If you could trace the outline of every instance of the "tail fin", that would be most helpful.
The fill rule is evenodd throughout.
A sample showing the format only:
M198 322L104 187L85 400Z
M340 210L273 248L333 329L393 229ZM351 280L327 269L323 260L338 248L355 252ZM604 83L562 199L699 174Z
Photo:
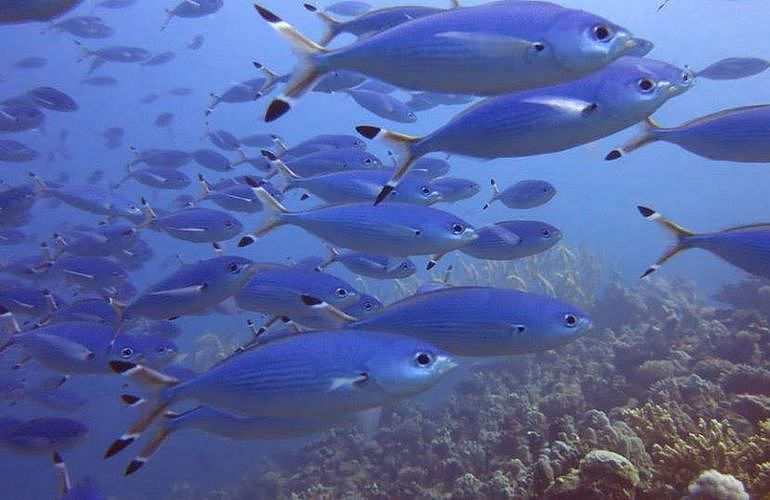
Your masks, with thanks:
M239 241L238 246L243 247L251 245L259 238L265 235L278 226L286 224L281 215L289 213L288 209L277 200L256 181L250 177L246 177L247 184L253 188L255 194L264 207L267 212L272 213L263 224L252 233L245 236Z
M375 200L375 206L386 199L389 194L393 191L400 180L407 172L412 164L422 155L415 154L414 147L422 138L407 135L372 126L359 126L355 128L364 138L373 139L379 137L394 149L399 158L399 164L394 174L384 187Z
M611 161L619 159L623 156L644 146L660 139L659 132L663 129L651 117L647 117L643 123L644 128L640 134L624 145L620 148L613 149L605 157L605 161Z
M53 463L57 473L57 479L58 477L60 495L64 496L72 489L72 485L68 468L64 460L58 452L54 451L53 454Z
M47 191L48 187L46 183L36 174L32 172L29 172L29 176L32 178L35 189L36 192L41 193Z
M302 177L296 173L284 162L272 152L268 150L260 150L263 157L270 161L272 167L277 171L283 174L285 181L276 186L281 192L286 192L296 187L293 181L302 179Z
M205 111L205 116L209 116L211 114L221 101L221 97L216 94L212 92L213 93L209 93L210 101L208 106L206 110Z
M151 225L157 218L157 214L143 196L141 198L141 204L144 210L145 217L145 221L137 227L147 227Z
M280 76L272 70L266 66L258 62L254 61L252 63L256 69L262 72L265 76L265 82L259 90L258 94L255 99L257 99L263 96L272 92L279 80Z
M642 276L644 278L655 272L667 261L680 252L690 247L686 239L694 235L694 233L671 221L663 217L661 214L650 208L638 205L637 209L645 219L656 222L668 231L672 233L677 239L676 243L665 252L653 265L648 268Z
M0 353L11 347L15 342L13 335L22 331L13 313L5 307L0 304ZM6 327L7 324L10 327Z
M258 5L254 5L257 11L263 19L269 23L271 27L286 37L300 57L300 62L283 94L272 102L268 108L265 117L265 122L272 122L290 110L292 99L300 96L313 86L325 72L318 64L317 57L329 51L304 36L292 26L270 11Z
M340 255L340 251L331 246L328 246L328 255L326 260L319 264L316 268L318 271L322 271L330 265L337 261Z
M132 426L131 428L112 444L105 454L105 458L110 458L140 438L142 433L162 414L173 401L173 397L158 391L149 407ZM154 388L169 388L178 384L179 380L138 364L120 361L113 361L109 363L112 370L125 376L133 378L144 385L148 385Z
M124 475L128 476L136 472L144 466L149 460L160 448L167 438L172 434L173 430L162 426L142 450L139 455L134 458L125 469Z
M357 321L357 319L323 300L309 295L302 295L301 299L304 305L308 307L324 318L338 324L340 327Z
M320 41L318 43L322 46L328 45L339 33L343 23L311 4L305 3L303 8L317 15L321 21L325 24L327 31Z
M80 55L78 56L77 63L81 62L85 59L93 55L93 53L91 50L84 46L82 42L78 40L73 40L73 41L80 51Z
M203 192L202 197L204 197L210 193L211 193L212 189L212 188L208 181L204 178L203 174L198 174L199 183Z
M165 9L167 16L167 17L163 24L160 28L160 31L164 31L168 26L172 20L174 16L174 13L169 8Z
M491 179L490 181L492 189L493 195L491 199L484 205L483 210L487 210L489 208L490 204L496 200L500 193L500 190L496 183L495 179Z

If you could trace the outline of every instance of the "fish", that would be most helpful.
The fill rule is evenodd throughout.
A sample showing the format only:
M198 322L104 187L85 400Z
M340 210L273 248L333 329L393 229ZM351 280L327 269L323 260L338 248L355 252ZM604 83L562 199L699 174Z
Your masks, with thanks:
M683 251L694 248L705 250L750 274L764 278L770 277L770 267L767 262L770 248L770 224L762 223L732 227L717 232L707 233L695 233L666 218L654 209L647 207L639 206L638 211L647 220L655 222L672 234L676 239L674 244L651 266L643 273L642 278L649 276L660 268L663 264L676 255Z
M761 58L743 57L733 57L720 60L699 71L694 72L696 77L714 80L732 80L750 77L762 73L770 67L770 61Z
M61 112L73 112L78 110L79 106L73 98L61 91L52 87L44 86L40 86L29 90L26 94L34 104L49 110Z
M40 317L50 313L58 309L60 303L50 290L20 283L7 282L3 282L0 288L0 304L5 311L9 311L16 316L29 317Z
M348 316L355 318L362 318L375 313L383 309L385 305L375 297L369 294L359 293L359 298L357 302L345 308L344 311Z
M281 160L297 175L304 177L340 171L364 169L377 169L382 167L382 162L374 155L358 148L341 148L337 149L325 149L297 157L286 158L286 154L280 156Z
M501 260L506 261L531 256L546 251L558 243L563 236L560 230L553 226L544 222L537 221L515 220L513 221L502 221L491 225L483 226L477 229L479 237L470 244L460 249L461 252L476 258L487 260Z
M192 159L199 165L210 170L222 172L230 171L234 168L233 163L227 157L216 151L208 149L202 149L191 152Z
M91 59L91 65L88 72L90 73L97 68L108 62L128 64L135 63L140 63L148 60L151 56L150 52L143 48L131 46L111 46L92 50L85 47L80 41L74 42L80 47L81 51L80 61L87 59Z
M206 136L212 144L221 149L228 151L238 151L241 146L236 137L230 132L220 129L212 130L209 128L207 122L207 129Z
M87 298L68 304L64 304L58 307L50 316L40 323L41 325L57 322L70 322L74 321L98 323L104 324L114 328L117 328L121 320L113 306L107 301L102 298Z
M371 10L371 6L365 2L354 0L342 0L326 7L323 11L346 16L359 16L365 14Z
M435 385L458 365L452 357L422 341L397 335L348 330L344 331L321 331L284 337L255 347L225 360L208 371L190 379L182 381L134 363L112 362L113 370L146 383L160 389L147 411L132 427L110 446L105 455L106 459L113 456L141 437L142 433L173 403L184 400L194 400L201 404L241 415L295 418L298 414L312 418L337 418L341 415L380 407L420 393Z
M283 142L283 140L278 136L274 134L263 134L260 133L238 138L238 142L243 146L263 148L270 147Z
M367 150L367 143L355 136L344 134L321 134L306 140L297 145L290 148L284 148L284 150L279 156L285 161L290 158L297 158L321 151L325 150L340 149L354 149Z
M87 426L79 421L61 417L42 417L24 421L18 420L12 425L8 425L8 420L16 419L4 419L0 436L0 445L15 452L37 454L70 449L80 444L85 438L89 430Z
M151 103L155 101L160 97L159 95L155 93L150 93L152 94L148 94L138 101L143 104L147 104Z
M453 177L442 177L431 181L429 185L431 189L439 194L439 201L444 202L455 202L464 200L472 197L479 193L480 187L478 183L468 179Z
M40 56L30 56L18 60L13 64L13 68L22 69L38 69L46 66L49 62L47 58Z
M108 497L104 494L93 479L86 477L73 484L66 463L58 451L53 451L53 462L58 476L60 495L60 500L107 500ZM126 0L107 0L98 5L113 3L116 4L122 2L126 3ZM129 0L128 4L133 3L134 0ZM110 7L114 9L120 7Z
M383 94L390 94L398 90L398 88L392 85L378 80L372 79L367 79L365 82L357 86L356 89L377 92Z
M199 173L199 180L203 190L203 194L195 200L195 202L210 201L215 203L225 210L246 213L255 213L262 210L262 204L250 186L238 183L231 183L217 187L213 186Z
M102 18L95 16L75 16L56 22L50 24L47 30L54 30L60 32L66 32L79 38L96 39L101 39L111 37L114 33L114 29L105 24Z
M315 85L312 90L315 92L332 93L350 89L357 86L366 80L366 76L360 74L352 71L339 70L329 73L320 79Z
M457 115L446 125L423 137L414 137L371 126L358 126L358 132L369 139L381 137L398 153L400 163L395 175L383 189L375 202L381 202L409 169L414 160L430 152L443 152L483 159L521 157L558 152L589 143L627 128L644 120L672 98L681 95L692 87L694 80L692 72L663 62L633 57L622 57L603 69L581 79L546 88L488 98L479 102Z
M0 106L0 133L17 132L35 129L40 129L43 125L46 116L35 106L25 105L6 105Z
M195 35L186 45L188 49L197 51L201 48L205 40L205 36L198 34L200 35Z
M130 6L135 4L137 0L103 0L96 5L104 8L115 9L122 9Z
M169 112L165 112L158 115L153 122L154 125L159 128L167 128L171 130L170 128L174 121L175 117L173 113Z
M392 173L390 170L345 170L304 177L298 175L282 161L265 150L263 154L273 159L272 164L286 176L287 180L282 192L286 192L296 189L301 189L314 195L331 204L339 204L363 202L370 200L378 193L383 181L389 179ZM433 188L430 183L420 176L411 176L404 180L397 190L392 192L391 196L401 203L413 203L427 206L442 200L440 193Z
M231 86L224 91L218 94L210 93L211 101L205 112L206 117L212 113L215 108L221 103L238 103L251 102L260 98L263 94L263 90L269 89L279 83L280 77L270 69L262 64L257 62L253 62L254 67L258 70L263 73L263 76L242 81Z
M11 219L15 219L28 213L35 203L37 199L37 194L33 186L29 184L25 184L14 187L9 186L4 189L0 190L0 213L3 217L0 220Z
M45 182L34 173L29 173L35 184L35 189L40 193L58 200L81 210L107 217L123 217L136 222L144 218L142 211L138 206L115 191L105 190L99 187L91 185L71 185L51 186Z
M158 66L166 64L170 62L176 58L176 54L171 51L167 51L155 55L140 64L144 66Z
M413 123L417 121L417 116L407 105L391 95L355 88L357 89L343 89L342 92L349 95L362 107L376 115L385 119L401 123Z
M80 83L86 85L94 86L99 87L109 87L114 86L118 84L118 80L116 78L109 76L95 76L82 79Z
M128 272L114 261L106 257L78 256L73 255L56 257L50 264L47 274L61 278L70 283L93 291L106 290L119 286L128 279Z
M645 120L642 132L623 146L608 153L605 159L609 161L616 160L627 154L651 143L660 141L675 144L692 153L711 160L747 163L770 163L770 149L767 144L770 139L770 105L755 105L728 109L692 120L677 127L665 128L649 117Z
M528 209L537 207L547 204L556 194L556 188L549 182L542 180L530 179L519 181L501 191L493 178L490 182L493 190L493 195L483 208L485 211L494 201L500 201L502 204L511 209Z
M300 63L282 96L274 100L266 110L265 121L272 122L290 110L293 100L301 95L326 73L342 69L351 70L402 88L452 94L486 95L490 96L537 88L577 79L600 69L642 44L650 51L653 43L632 36L626 29L598 16L582 11L567 9L551 3L523 1L519 2L495 2L467 8L449 10L409 21L337 50L330 50L308 39L285 21L260 5L255 5L258 13L271 27L287 38L300 57Z
M435 179L447 175L451 168L450 164L445 160L438 159L436 158L424 157L415 161L412 166L410 171L416 175L419 175L427 179Z
M158 229L177 239L199 243L210 243L224 241L234 238L242 231L243 227L239 221L228 213L220 210L196 207L179 210L168 214L158 215L143 198L142 203L145 208L146 220L145 224Z
M167 19L161 27L161 31L165 30L174 17L183 18L198 18L211 15L219 11L224 4L224 0L196 0L192 1L184 0L171 9L167 9Z
M154 167L163 167L178 168L187 164L192 160L192 155L185 151L173 149L163 149L157 148L140 151L133 147L130 148L135 158L129 164L130 167L142 163Z
M122 186L127 180L132 179L143 185L159 189L163 189L176 190L183 189L191 184L191 179L184 173L177 169L172 167L152 166L142 168L134 169L129 166L127 175L122 180L117 183L116 187Z
M414 337L427 342L454 355L479 357L516 355L552 349L576 340L588 331L592 324L589 315L574 306L549 297L508 289L485 287L450 287L408 297L386 307L381 311L366 318L351 323L347 326L356 330L391 332Z
M177 87L172 89L167 92L171 95L176 96L185 96L193 94L193 90L187 87Z
M396 258L357 252L341 252L334 248L330 247L330 255L326 261L320 267L322 269L336 262L341 264L354 273L359 275L381 280L392 279L404 279L416 274L416 266L412 260L408 258Z
M118 255L125 250L130 248L135 244L139 237L137 229L130 225L115 223L113 224L105 224L94 227L78 226L69 231L54 234L56 249L61 252L82 256L106 257Z
M144 290L132 301L122 309L122 316L126 318L145 318L159 320L164 320L197 313L213 307L238 292L254 274L258 268L251 260L234 256L221 256L195 263L185 264L165 278Z
M312 4L304 3L305 9L316 14L325 25L327 31L318 44L323 46L327 45L339 35L345 33L365 38L407 22L444 11L445 9L420 6L399 6L369 11L351 20L345 21L339 21L328 14L328 9L320 10ZM457 1L452 0L452 8L457 8L459 5Z
M40 153L20 142L8 139L0 139L0 162L8 162L12 163L23 162L28 162L36 160L40 157Z
M113 257L127 270L139 270L154 257L154 252L151 246L145 241L141 239L137 239L130 247L122 250Z
M446 212L429 207L402 203L391 203L381 208L365 202L318 208L302 212L291 212L262 188L256 186L255 190L267 212L272 214L265 223L253 233L242 238L239 242L239 247L248 246L277 227L284 225L297 225L334 246L369 253L400 257L445 253L461 247L478 238L472 226L458 217Z
M0 228L0 246L6 246L17 245L26 241L27 241L27 235L20 231L15 229L4 229Z
M9 0L4 4L4 8L0 12L0 24L9 24L38 21L48 21L64 14L73 9L83 1L81 0Z

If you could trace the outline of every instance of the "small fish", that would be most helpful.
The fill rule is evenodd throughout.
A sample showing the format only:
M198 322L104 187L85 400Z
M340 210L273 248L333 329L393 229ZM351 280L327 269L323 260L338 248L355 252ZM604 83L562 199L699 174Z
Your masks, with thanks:
M140 64L144 66L158 66L166 64L171 61L175 59L176 55L173 51L167 51L155 55Z
M548 181L531 179L519 181L504 190L500 190L495 180L491 178L491 184L493 192L492 198L484 205L483 209L486 210L494 201L499 201L507 207L511 209L528 209L541 206L549 202L556 194L556 188Z
M102 216L113 217L123 217L136 222L144 218L141 208L114 191L105 190L96 186L88 185L72 185L50 186L33 173L29 173L35 183L35 189L42 194L52 197L76 208Z
M512 260L542 253L557 244L562 239L562 233L555 227L543 222L518 220L514 221L505 221L478 228L477 231L479 238L459 250L464 253L473 257L486 260Z
M362 107L376 115L385 119L401 123L413 123L417 121L417 116L407 105L391 95L355 88L357 89L344 89L343 92L349 95Z
M350 71L339 70L329 73L320 79L317 84L313 87L313 92L332 93L350 89L357 86L366 80L366 76Z
M150 52L140 47L126 46L113 46L92 50L84 47L82 43L76 41L76 43L81 49L81 56L79 60L92 59L88 72L90 73L107 62L120 63L124 64L139 63L145 61L151 57Z
M152 93L143 97L139 102L143 104L148 104L154 102L160 97L158 94Z
M116 328L121 321L115 309L105 300L101 298L94 299L84 299L59 307L50 317L45 320L44 324L56 322L88 322L99 323Z
M444 202L455 202L464 200L472 197L479 193L480 187L478 183L468 179L453 177L443 177L441 178L432 180L429 185L431 189L439 194L439 201Z
M645 219L656 222L675 236L676 242L651 266L646 270L642 277L648 276L657 270L667 261L679 253L688 249L697 248L708 251L750 274L765 278L770 277L770 267L768 260L770 245L770 224L760 223L734 227L711 233L694 233L667 219L651 208L641 206L637 208Z
M24 58L18 60L13 64L13 68L22 69L38 69L44 67L48 64L48 59L44 57L40 56L32 56Z
M146 289L122 310L123 316L129 318L145 318L163 320L201 312L216 305L238 292L257 270L253 262L242 257L222 256L192 264L186 264L164 279Z
M342 171L364 169L377 169L382 167L382 162L374 155L358 148L342 148L338 149L326 149L298 157L292 157L287 159L285 154L280 157L295 174L304 177L308 177L321 174Z
M416 274L416 265L408 258L396 258L369 254L357 252L342 252L330 247L330 255L326 262L321 265L322 269L336 262L339 262L352 272L359 275L381 280L394 279L403 279Z
M118 264L112 260L104 257L78 256L59 256L51 264L46 274L59 277L72 284L94 291L109 289L120 285L128 279L128 273Z
M207 122L207 131L206 135L210 142L219 148L228 151L238 151L241 146L236 136L229 132L221 129L211 130L209 127Z
M270 147L283 142L281 138L274 134L253 134L251 135L238 138L238 142L243 146L263 148Z
M694 81L692 72L662 62L632 57L623 57L601 70L575 81L536 90L513 93L483 100L457 115L443 127L423 137L414 137L369 126L357 126L358 132L368 138L382 137L398 154L400 163L395 175L383 189L376 202L381 202L396 185L403 174L407 172L414 160L430 152L443 152L484 159L531 156L563 151L610 135L644 120L670 99L688 91ZM502 2L506 5L522 5L527 2Z
M227 157L216 151L208 149L202 149L192 152L191 155L193 160L200 165L211 170L222 172L226 172L233 169L233 163Z
M185 174L176 168L159 166L150 166L137 169L128 168L128 173L117 185L118 188L129 179L133 179L142 184L151 187L162 189L176 190L183 189L191 184L190 178Z
M140 269L154 257L154 252L151 246L144 240L138 239L132 246L115 255L114 258L127 270L135 271Z
M40 86L28 91L26 94L32 101L36 105L46 109L61 112L74 112L80 108L73 98L61 91L52 87Z
M210 93L211 101L205 113L206 116L212 113L215 108L221 103L237 103L252 102L258 99L263 95L268 93L283 79L270 69L262 64L257 62L253 62L254 67L263 73L263 76L242 81L233 85L220 94Z
M186 45L188 49L196 51L202 47L205 40L205 36L198 34L193 37Z
M14 229L4 229L0 228L0 246L7 246L16 245L24 242L27 240L27 236L22 232L18 230Z
M0 133L5 132L17 132L35 129L40 129L43 125L46 116L36 107L28 105L0 105Z
M360 16L367 13L371 10L371 6L365 2L354 0L342 0L328 6L324 10L331 13L346 16Z
M104 8L115 9L120 9L128 7L135 4L137 0L103 0L96 5Z
M702 70L695 72L695 76L712 80L732 80L745 78L762 73L770 67L770 62L764 59L745 57L735 57L723 59L712 64Z
M359 90L364 90L381 93L382 94L389 94L394 92L399 89L392 85L378 80L372 79L367 79L365 82L355 88Z
M241 247L249 245L275 228L282 225L296 225L335 246L368 253L403 257L444 253L460 248L477 238L474 228L458 217L446 212L429 207L402 203L390 203L383 210L368 203L359 203L325 207L302 212L289 212L285 207L262 188L256 186L255 190L265 208L273 215L252 234L242 238L239 243Z
M661 141L675 144L696 155L713 160L749 163L770 163L770 149L767 144L770 139L770 105L757 105L724 110L716 113L697 118L677 127L663 128L651 118L645 119L643 132L620 148L612 151L604 158L608 160L616 160L624 155L653 142Z
M9 311L16 316L27 317L40 317L48 314L58 309L60 303L50 290L13 282L2 282L0 289L0 304L4 309L4 311Z
M295 71L282 96L272 102L265 115L265 121L273 121L289 111L293 99L302 95L326 73L337 70L351 70L405 89L432 91L441 93L491 96L544 87L579 78L597 71L632 50L644 44L647 53L653 47L650 42L635 38L624 28L587 12L569 9L551 3L523 1L519 2L493 2L471 7L447 10L438 15L427 15L411 20L401 17L400 24L336 50L330 50L322 46L331 36L325 37L320 45L311 41L282 19L263 7L255 5L260 16L289 41L300 56L301 64Z
M168 91L169 94L175 96L179 96L179 97L191 95L193 93L193 89L186 87L177 87Z
M209 243L226 241L235 237L242 231L243 227L239 221L226 212L205 208L189 208L158 216L143 198L142 202L145 207L146 219L146 224L156 228L177 239L199 243Z
M40 157L40 153L20 142L8 139L0 139L0 162L9 162L13 163L34 161Z
M11 4L6 4L0 12L0 24L10 24L35 21L48 21L57 17L73 9L83 1L81 0L25 0L23 1L15 1Z
M48 30L54 30L60 32L66 32L79 38L98 39L108 38L114 34L114 30L103 22L102 18L94 16L77 16L49 24Z
M305 141L291 148L283 148L286 150L280 155L285 161L290 158L297 158L321 151L335 149L354 149L367 150L367 143L355 136L342 134L321 134Z
M134 155L134 159L128 165L132 166L140 163L144 163L149 166L158 167L163 167L178 168L187 164L192 160L192 155L185 151L170 149L152 149L141 151L131 146L131 150Z
M386 307L380 312L350 324L350 328L396 333L411 336L430 343L455 355L466 356L494 356L515 355L548 350L573 341L585 334L591 325L591 318L576 307L548 297L507 289L476 287L451 287L409 297Z
M139 237L138 231L130 225L116 223L100 225L96 227L79 226L69 231L54 234L55 242L57 250L74 255L104 257L116 255L133 246Z
M99 184L103 179L105 174L104 170L98 169L90 173L87 179L87 184L92 185Z
M224 0L184 0L172 8L166 11L168 15L166 22L161 26L161 31L165 30L173 18L177 17L182 18L199 18L214 14L220 10L224 4Z
M85 438L89 430L85 424L73 419L58 417L43 417L22 421L18 421L12 426L7 425L8 418L4 420L0 434L0 445L16 452L37 454L70 449L81 443Z
M435 385L457 365L452 357L422 341L395 335L352 331L324 331L288 336L245 351L222 362L206 372L181 382L177 379L133 363L112 363L113 370L161 388L157 401L132 427L107 450L105 457L109 458L133 443L169 405L182 400L195 400L199 403L244 416L258 416L296 418L299 414L308 418L335 419L342 415L383 406L420 393Z
M225 210L246 213L254 213L262 210L262 204L254 192L253 188L247 185L238 183L229 183L220 187L215 187L208 183L203 176L199 174L199 180L203 190L203 194L193 202L211 201L215 203Z
M419 175L427 179L435 179L447 175L451 168L449 163L445 160L438 159L434 158L424 157L415 161L410 169L414 174Z

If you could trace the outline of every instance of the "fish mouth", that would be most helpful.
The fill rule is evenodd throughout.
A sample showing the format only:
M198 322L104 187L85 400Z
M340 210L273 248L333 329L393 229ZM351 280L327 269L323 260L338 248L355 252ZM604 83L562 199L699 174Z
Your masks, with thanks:
M642 38L629 36L622 44L626 56L643 57L647 55L654 47L654 43L646 39Z
M464 241L468 242L476 240L479 236L479 235L476 231L470 230L466 230L461 237L462 241Z

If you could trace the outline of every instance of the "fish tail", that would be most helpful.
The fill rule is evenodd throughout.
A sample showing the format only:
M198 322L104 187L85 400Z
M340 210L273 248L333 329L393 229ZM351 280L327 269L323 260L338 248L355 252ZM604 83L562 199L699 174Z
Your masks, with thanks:
M324 24L327 30L323 37L318 43L322 46L328 45L339 33L343 23L310 3L305 3L303 8L317 15Z
M660 139L660 133L663 129L652 117L647 117L643 123L643 129L640 134L635 137L620 148L613 149L605 157L605 161L611 161L619 159L623 156L640 148L656 141Z
M283 216L289 213L288 209L263 188L258 182L251 178L246 177L247 184L254 188L254 193L270 215L261 226L252 233L242 237L238 244L239 248L251 245L258 239L267 234L275 228L285 224Z
M304 305L308 307L320 316L333 322L340 327L356 321L358 319L349 315L343 311L323 300L309 295L302 295L301 299Z
M124 475L128 476L136 472L140 469L156 454L168 437L172 434L173 430L167 427L161 427L143 449L129 464L124 471Z
M415 146L421 141L420 137L412 136L372 126L363 125L356 127L357 132L366 138L371 139L380 138L394 149L394 153L398 156L399 162L395 172L391 178L383 188L377 197L374 204L377 205L386 199L389 194L393 191L400 180L408 171L411 166L422 154L418 154L415 150Z
M487 210L493 201L494 202L500 194L500 190L497 184L495 179L491 179L490 182L492 190L492 198L484 205L483 210Z
M48 187L45 181L36 174L32 172L29 172L29 176L32 178L34 186L36 192L41 193L47 191Z
M168 26L172 20L174 16L172 10L167 8L165 11L167 15L167 17L163 24L160 28L160 31L164 31Z
M337 261L340 255L340 251L331 246L327 246L328 253L326 259L316 267L316 271L322 271L330 265Z
M57 478L59 486L60 495L64 496L71 490L72 486L71 480L67 465L62 457L58 452L54 451L52 455L53 464L57 474Z
M210 184L209 183L201 173L199 173L198 176L199 183L201 187L203 193L203 197L204 197L210 193L211 193L212 189Z
M462 8L460 3L459 0L450 0L450 5L452 9Z
M141 203L144 210L145 220L139 227L147 227L153 224L153 223L157 218L157 214L144 197L141 197Z
M265 122L271 122L279 118L290 110L292 100L302 95L317 82L326 70L319 65L320 56L328 52L325 48L309 39L281 18L265 8L255 4L255 8L262 18L269 23L271 27L286 37L300 58L300 62L282 95L272 101L265 115Z
M688 249L689 245L687 239L695 235L694 233L684 228L676 223L665 218L658 212L648 207L640 206L637 208L641 215L647 220L656 222L676 237L676 243L664 252L664 253L653 265L648 268L642 276L642 278L646 277L658 270L664 263L682 251Z
M143 384L156 389L156 393L151 401L147 402L148 408L132 426L128 431L110 445L105 454L105 458L110 458L121 451L141 437L142 433L163 413L174 400L174 393L168 390L179 384L179 380L139 364L121 361L112 361L109 366L117 373L134 379Z
M4 306L0 305L0 353L6 350L13 345L15 342L13 335L22 331L13 313Z
M434 268L438 263L439 261L445 254L436 254L431 257L428 262L426 266L426 270L430 270Z
M205 111L205 116L209 116L211 114L221 101L221 97L218 95L212 92L213 93L209 93L210 101L208 106L206 110Z
M280 78L278 74L264 64L255 61L251 61L254 67L265 75L265 81L264 83L257 93L255 100L271 92L274 88Z

